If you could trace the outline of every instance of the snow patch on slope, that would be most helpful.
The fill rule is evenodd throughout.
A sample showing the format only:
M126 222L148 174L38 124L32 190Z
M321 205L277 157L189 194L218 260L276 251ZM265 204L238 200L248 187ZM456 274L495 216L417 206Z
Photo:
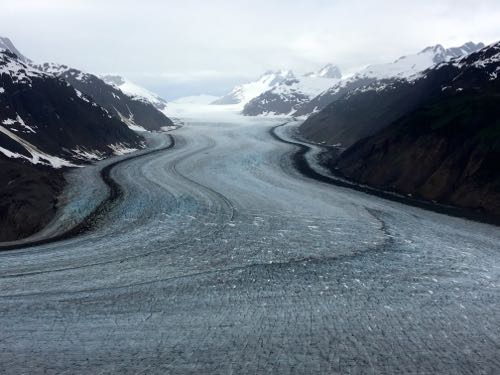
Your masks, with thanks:
M121 121L124 123L132 130L140 132L147 132L147 130L143 127L137 124L134 120L134 116L129 109L129 115L128 117L123 114L117 110L115 111L117 112L119 116Z
M19 144L28 151L29 154L31 154L31 158L27 157L27 156L12 152L3 148L0 148L0 151L6 156L10 158L21 158L25 159L29 161L33 164L49 165L56 169L60 168L64 166L71 167L75 167L76 165L64 159L54 156L47 154L40 150L35 146L13 133L4 127L0 126L0 132L4 134Z
M90 100L80 91L76 89L75 90L75 91L78 97L84 101L88 103L90 103Z
M102 153L96 150L88 150L84 147L79 146L71 150L73 154L74 158L83 160L88 161L98 161L104 159L106 156Z
M36 132L34 128L36 128L36 126L32 127L27 125L23 119L17 113L16 119L11 119L9 118L2 121L2 124L5 125L12 125L19 124L22 128L26 129L27 132L36 133ZM17 130L12 129L12 130L17 131Z
M12 52L4 50L0 50L0 75L5 74L10 76L14 84L26 84L31 85L32 81L32 78L44 77L47 74L21 61L16 55L12 54Z
M107 146L112 150L115 155L124 155L138 150L139 149L133 148L131 148L126 145L122 143L118 143L114 144L111 144Z
M67 66L62 64L52 63L44 63L40 65L38 65L39 69L47 73L57 76L71 69Z
M500 60L500 41L487 46L482 49L478 52L479 55L471 62L469 62L468 56L464 56L454 62L454 65L461 68L469 64L471 66L478 68L484 68L492 64L497 64ZM496 71L500 70L497 66Z

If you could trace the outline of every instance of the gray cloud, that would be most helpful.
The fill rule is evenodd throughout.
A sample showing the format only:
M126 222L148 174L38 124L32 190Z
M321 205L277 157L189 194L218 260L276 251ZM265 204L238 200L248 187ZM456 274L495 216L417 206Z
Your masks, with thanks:
M251 78L268 69L288 68L301 72L315 68L327 62L335 63L348 72L370 63L390 61L402 55L415 52L429 45L440 43L446 46L458 45L470 40L489 43L500 39L500 2L496 0L424 0L414 1L388 0L302 0L234 0L230 1L172 0L167 1L95 0L0 0L0 34L11 38L22 52L37 61L57 61L98 73L116 72L156 90L168 97L205 92L219 94L238 81Z

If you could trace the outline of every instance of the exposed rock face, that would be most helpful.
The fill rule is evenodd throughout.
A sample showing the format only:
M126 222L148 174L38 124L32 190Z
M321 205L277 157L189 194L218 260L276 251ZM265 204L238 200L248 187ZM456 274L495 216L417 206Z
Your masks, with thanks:
M343 96L329 105L323 110L307 119L300 128L300 133L306 138L315 142L336 145L344 149L361 139L375 133L400 117L416 108L423 103L432 95L440 91L440 86L434 86L433 82L423 80L413 84L404 80L394 81L377 81L367 86L348 92L344 92Z
M482 102L485 98L464 95L422 109L372 137L362 140L344 152L334 165L343 174L353 180L386 190L390 190L469 208L478 208L500 216L500 173L498 167L500 156L500 99L493 97L486 99L488 103ZM435 114L443 110L443 105L456 113L446 118Z
M36 233L49 223L56 211L57 197L61 192L65 183L61 170L40 166L36 166L18 159L10 159L1 154L0 156L0 242L17 240Z
M440 90L431 91L418 108L406 112L388 126L372 135L356 142L340 155L330 166L351 180L382 189L394 191L467 208L478 209L491 214L500 216L500 81L497 76L500 69L500 43L488 47L465 58L445 64L427 72L423 80L439 86ZM403 98L407 98L413 91L405 90ZM414 90L420 90L415 83Z

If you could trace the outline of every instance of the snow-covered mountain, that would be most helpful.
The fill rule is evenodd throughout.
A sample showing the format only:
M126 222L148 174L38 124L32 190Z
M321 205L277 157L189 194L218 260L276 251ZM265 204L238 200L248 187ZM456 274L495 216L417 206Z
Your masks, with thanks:
M286 115L295 112L299 106L309 101L317 95L340 81L342 76L339 68L332 64L328 64L316 72L311 72L299 77L292 76L276 84L270 89L266 91L249 101L244 107L242 114L252 116L267 114Z
M245 105L242 113L249 116L266 115L270 114L280 115L306 116L320 110L330 103L343 96L348 92L369 86L375 89L374 82L393 79L404 79L410 81L416 79L420 73L433 66L476 51L485 46L481 43L476 44L469 42L461 46L447 49L440 45L425 48L417 54L404 56L390 63L371 65L357 73L343 79L339 68L332 64L328 64L317 72L312 72L300 77L284 80L274 85L268 90L255 97Z
M391 78L404 78L409 80L416 79L421 72L437 64L449 61L454 58L464 56L476 51L484 47L483 43L476 44L471 41L459 47L445 48L440 44L426 48L414 55L403 56L391 63L371 65L360 72L354 75L353 79L366 78L384 79Z
M75 88L78 92L86 95L116 118L125 123L133 130L151 130L156 131L164 129L170 129L173 125L172 121L161 111L165 106L166 102L156 95L143 88L132 83L121 77L116 76L108 78L114 83L108 83L95 75L61 64L51 63L36 64L22 55L8 38L0 37L0 50L6 50L13 53L24 63L35 71L41 71L64 79Z
M352 90L357 90L369 85L373 85L375 81L395 79L402 79L410 81L414 80L420 76L422 72L431 67L458 57L470 54L484 47L484 43L477 43L469 42L459 47L445 48L441 45L437 45L425 48L417 54L404 56L390 63L370 65L359 72L340 81L321 93L311 100L300 105L293 114L296 116L306 116L319 111ZM373 86L375 90L376 85Z
M167 101L156 94L148 90L143 87L138 85L123 77L118 75L104 75L99 77L105 81L105 82L114 86L119 89L126 94L135 99L145 101L152 104L160 110L164 110L167 105Z
M315 72L311 72L304 75L304 77L316 78L320 77L324 78L341 79L342 75L339 67L330 63L329 63L319 70L320 71Z
M173 125L170 119L149 100L143 97L128 94L116 86L108 83L97 76L65 65L52 63L46 63L35 66L39 69L64 79L81 92L87 95L98 104L104 108L113 116L119 119L128 125L131 129L142 131L147 130L158 131ZM137 86L138 90L148 91Z
M73 167L114 155L120 155L145 147L144 138L129 128L125 123L100 105L89 95L74 87L81 81L81 87L100 87L91 83L92 76L79 71L54 65L45 67L36 66L27 58L23 56L7 38L1 38L0 57L0 211L1 241L13 240L28 236L43 228L53 217L57 209L58 198L65 185L65 167ZM100 80L104 93L116 89ZM116 90L125 99L133 101L120 91ZM75 86L71 85L69 81L75 81Z
M473 87L476 81L479 88L487 82L495 78L498 73L498 63L495 44L464 56L453 58L449 55L441 54L445 50L440 48L435 49L439 54L428 54L430 49L424 50L428 57L437 55L441 61L443 55L447 61L436 63L428 69L408 76L403 76L375 79L357 88L350 88L346 91L347 85L337 92L338 97L319 112L310 116L300 127L301 134L306 138L317 142L340 146L345 148L364 138L373 134L400 118L409 114L434 98L439 97L451 88L459 91L466 87ZM473 64L479 69L462 69L466 63ZM466 82L462 83L465 73L472 75ZM483 53L486 57L482 58Z
M282 70L280 71L269 71L263 74L258 80L243 84L235 87L231 92L216 100L211 104L218 105L223 105L238 104L242 107L252 99L269 90L281 83L287 80L295 79L295 78L292 72L288 70Z
M113 117L104 109L87 96L62 79L23 62L20 58L10 51L2 50L0 54L0 157L25 161L35 165L46 165L55 168L74 165L83 160L100 159L113 154L142 147L142 138L128 128L124 123Z

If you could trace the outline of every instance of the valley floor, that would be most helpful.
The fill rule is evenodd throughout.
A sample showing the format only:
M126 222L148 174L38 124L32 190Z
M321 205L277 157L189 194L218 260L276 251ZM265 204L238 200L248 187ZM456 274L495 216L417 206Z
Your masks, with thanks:
M3 373L141 373L210 374L233 373L327 374L338 373L495 373L500 371L500 232L497 227L430 212L320 182L300 175L291 164L294 147L274 139L268 131L279 122L272 120L192 121L172 133L175 144L170 148L119 164L110 175L123 188L123 194L100 219L95 229L79 237L40 246L0 253L0 368ZM81 197L70 209L81 214L91 209L93 199L105 195L97 174L85 168L70 178L67 194ZM93 178L97 182L93 191L84 192Z

